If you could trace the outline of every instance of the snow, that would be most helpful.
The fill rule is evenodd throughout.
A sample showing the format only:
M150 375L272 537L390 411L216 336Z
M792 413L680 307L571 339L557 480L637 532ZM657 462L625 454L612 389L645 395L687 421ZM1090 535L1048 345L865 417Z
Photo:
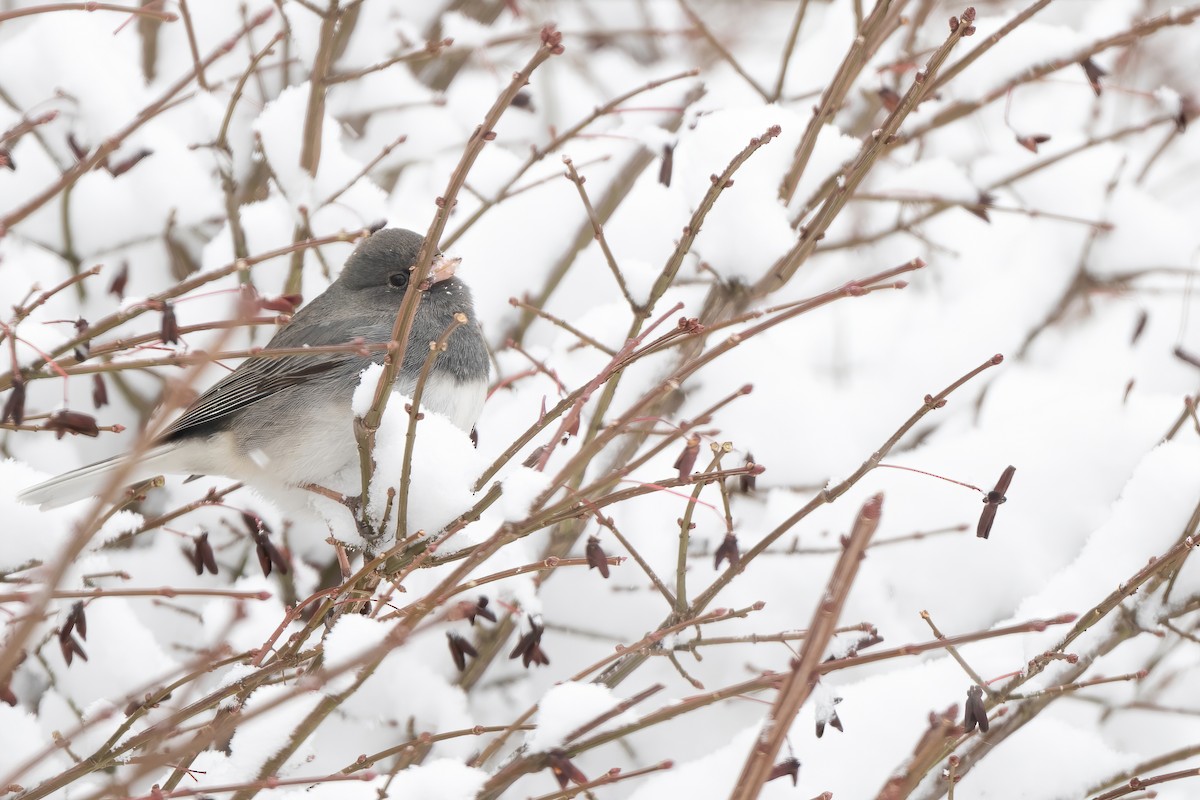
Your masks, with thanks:
M411 462L411 482L408 489L411 498L420 498L420 502L412 504L407 524L410 531L423 530L431 533L439 531L472 502L472 482L485 465L468 436L445 416L435 412L423 411L424 417L417 422ZM371 488L371 516L378 521L384 519L387 489L397 485L403 470L409 414L405 409L412 403L410 398L394 392L387 405L376 439L374 454L376 469ZM382 375L382 366L374 365L364 370L351 404L357 414L364 414L371 407L376 387ZM355 464L330 482L335 486L345 486L349 492L361 482L359 466ZM344 517L346 510L340 509L330 514Z
M949 159L936 157L927 159L889 175L879 183L880 192L893 195L900 199L907 197L918 199L938 198L954 202L975 203L979 198L979 191L959 166Z
M700 118L692 132L681 140L675 152L675 168L679 190L695 206L712 186L710 177L722 174L733 158L756 137L761 137L773 126L778 125L785 133L761 147L733 176L733 185L724 189L697 236L694 251L726 279L748 279L759 274L792 246L795 237L787 218L787 209L775 198L780 178L790 160L803 126L798 114L768 106L758 109L719 110ZM728 236L730 230L746 231L748 236Z
M486 780L487 774L480 770L471 768L451 759L435 759L428 764L402 772L392 784L390 788L403 796L427 798L431 800L468 800L474 797Z
M26 709L0 704L0 746L6 755L6 769L31 760L32 764L24 780L30 783L47 779L67 766L68 760L65 754L55 752L50 739L37 716Z
M263 686L252 693L241 708L245 719L237 728L229 744L233 766L242 774L252 774L270 758L279 752L287 742L292 731L303 722L306 716L316 708L322 697L317 693L302 693L296 698L296 687L286 685ZM295 753L281 772L285 774L305 764L313 752L311 741ZM286 697L290 697L288 702L280 702Z
M527 737L526 744L531 751L545 752L566 744L566 737L599 716L612 712L620 702L620 698L607 688L594 684L569 681L551 688L539 701L535 729ZM589 731L587 736L595 735L630 723L636 719L632 713L625 711Z
M506 477L502 484L502 514L506 520L515 521L523 519L528 515L535 500L549 486L549 477L543 473L527 468L518 468Z
M332 679L324 687L327 694L336 694L348 688L353 682L357 667L365 663L374 649L383 645L389 626L374 619L344 613L337 621L325 640L326 669L331 672L343 672L342 677Z

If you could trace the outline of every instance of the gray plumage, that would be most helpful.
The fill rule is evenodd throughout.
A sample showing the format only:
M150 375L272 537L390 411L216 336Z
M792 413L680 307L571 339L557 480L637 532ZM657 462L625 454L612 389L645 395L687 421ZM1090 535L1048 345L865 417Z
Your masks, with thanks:
M351 400L363 369L384 359L383 351L364 355L345 353L249 359L196 400L147 453L128 478L137 482L161 473L218 474L260 485L318 483L358 461ZM346 344L359 337L367 342L388 342L423 237L406 229L380 230L361 242L331 286L305 306L269 342L265 349ZM489 370L488 354L474 311L469 289L459 278L449 277L433 284L421 297L395 389L411 397L431 343L442 336L460 311L469 319L449 337L447 350L436 359L423 392L422 408L446 415L459 427L470 432L482 408ZM18 499L49 509L100 492L119 461L118 457L70 472L23 491Z

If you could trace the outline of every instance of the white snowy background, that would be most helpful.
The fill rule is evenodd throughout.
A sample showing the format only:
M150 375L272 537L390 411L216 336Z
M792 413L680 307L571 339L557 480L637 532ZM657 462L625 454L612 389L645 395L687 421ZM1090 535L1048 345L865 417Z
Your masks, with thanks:
M792 280L755 307L794 302L919 257L905 289L840 300L747 340L684 383L682 407L655 430L689 419L745 383L754 387L707 422L696 470L710 462L709 442L733 442L724 466L763 464L755 492L732 497L734 528L743 552L828 485L844 480L932 395L998 352L1006 359L954 393L884 460L988 489L1009 463L1017 472L988 541L974 537L979 494L912 471L876 468L842 497L807 517L720 593L711 607L762 609L703 629L704 637L766 635L806 628L859 506L884 493L880 540L963 525L966 529L869 549L840 624L871 623L889 648L932 639L922 610L949 636L1089 610L1195 527L1200 490L1200 424L1183 414L1200 372L1174 351L1200 355L1194 276L1200 252L1200 131L1174 125L1198 93L1196 26L1165 27L1095 55L1105 89L1098 98L1071 54L1158 14L1194 11L1154 0L1056 0L920 105L900 133L916 132L953 104L984 97L1033 66L1064 57L1068 65L881 157L829 232ZM495 388L478 423L479 446L437 418L419 426L410 528L436 531L471 506L477 476L562 393L509 339L573 390L592 379L609 357L542 319L523 328L509 297L527 297L613 350L623 345L631 317L560 158L572 158L595 205L615 185L625 192L603 231L637 301L644 299L702 196L736 153L774 124L782 133L752 156L717 202L656 316L678 301L694 317L714 281L754 283L797 241L790 218L885 119L878 89L907 90L914 71L880 69L940 46L961 3L909 1L913 21L884 42L822 134L789 208L777 190L821 93L854 38L855 8L874 1L812 0L776 102L769 103L710 45L675 1L362 2L332 72L351 73L451 36L445 52L331 86L316 176L298 166L320 19L304 2L192 0L189 8L200 57L217 49L259 11L275 12L150 120L122 141L111 161L151 151L124 174L91 171L0 237L0 320L30 295L97 265L101 271L38 307L3 344L0 369L31 365L75 334L68 320L101 318L236 257L221 175L262 190L239 207L250 256L289 246L304 220L318 238L382 221L424 232L471 132L538 43L542 23L557 22L566 50L536 71L521 106L508 109L470 174L442 241L458 256L495 359ZM285 619L286 605L330 585L331 534L353 545L358 534L342 508L272 502L247 488L113 547L105 543L229 480L171 478L136 510L115 515L71 566L58 589L216 589L271 593L263 600L196 595L98 597L87 602L86 660L65 666L56 638L75 599L53 600L10 684L17 705L0 704L0 787L37 785L252 671L238 662L200 676L122 732L128 702L198 669L209 647L235 654L263 646ZM495 734L448 738L400 773L384 758L375 780L282 787L260 796L471 798L515 746L550 751L572 730L657 682L666 688L607 724L618 727L681 699L788 667L795 652L782 642L725 644L677 654L698 688L659 655L611 690L569 677L656 629L671 609L630 558L606 580L579 565L484 587L497 613L540 618L549 666L525 668L507 658L514 636L475 686L462 690L445 634L475 635L468 623L434 614L286 760L280 777L318 779L419 734L508 725L535 703L541 709L482 770L465 765ZM1090 665L1084 679L1148 670L1147 677L1068 692L989 752L956 786L957 798L1089 798L1108 777L1200 741L1200 644L1193 636L1200 581L1193 559L1152 595L1137 595L1066 649L1087 656L1120 625L1145 628ZM67 140L98 147L194 67L183 20L160 24L152 78L145 76L144 31L125 13L64 11L7 19L35 2L0 2L0 132L52 110L58 116L6 146L15 169L0 169L0 216L36 197L75 161ZM927 730L929 714L963 702L972 679L943 650L829 673L790 729L788 751L802 763L796 788L787 777L766 784L763 798L875 798ZM91 375L29 381L26 415L71 408L127 430L92 438L0 429L0 625L14 631L25 601L92 503L45 512L17 503L17 491L50 475L127 450L179 369L167 367L108 376L109 406L93 410ZM595 797L728 797L773 698L768 691L721 701L573 758L588 778L673 760L674 768L595 790ZM324 645L324 670L351 670L311 689L296 675L250 694L231 740L195 756L179 790L249 783L321 698L349 687L354 659L384 641L392 623L347 614L311 642ZM797 2L696 2L691 5L745 73L772 90ZM604 511L671 588L688 488L650 493ZM577 438L556 450L544 476L518 465L555 424L500 472L505 494L452 542L469 545L524 517L548 479L578 451ZM961 655L985 681L1021 670L1068 631L1063 625L962 646ZM712 553L726 535L721 495L711 484L693 511L689 597L715 579ZM143 796L174 771L161 764L126 783L141 751L125 767L83 775L49 797ZM513 197L491 203L536 148L626 91L694 68L698 73L631 98L521 174ZM180 326L235 317L237 274L179 298ZM116 360L264 343L273 327L188 333L179 345L128 350ZM292 557L293 574L262 577L238 511L260 514ZM627 370L604 420L613 420L675 363L670 351ZM309 299L325 287L352 247L338 242L304 254L301 293ZM549 529L504 548L473 574L481 576L542 559ZM979 2L976 33L951 58L970 52L1028 3ZM381 434L381 470L397 475L406 416L397 401ZM290 255L255 264L250 279L264 297L284 293ZM225 150L214 147L240 76L277 30L284 34L232 106ZM196 576L184 551L201 530L215 543L219 574ZM630 475L623 488L673 477L677 442ZM548 769L519 779L504 797L551 796L558 786ZM407 577L401 606L433 588L453 563ZM160 314L149 310L96 341L156 332ZM574 554L593 533L610 556L629 554L589 518ZM1194 798L1198 783L1186 780L1157 786L1159 798ZM815 736L814 714L828 718L834 696L843 729ZM985 190L995 199L987 221L953 203L975 204ZM941 797L940 767L912 796ZM459 60L448 86L433 88L439 64ZM658 176L664 145L674 148L669 187ZM1142 774L1197 766L1200 751ZM1050 136L1035 155L1016 141L1027 135ZM124 301L106 287L127 266ZM855 634L835 638L831 653L844 656ZM492 23L460 12L496 6ZM1050 684L1059 663L1022 690ZM200 387L224 373L208 366Z

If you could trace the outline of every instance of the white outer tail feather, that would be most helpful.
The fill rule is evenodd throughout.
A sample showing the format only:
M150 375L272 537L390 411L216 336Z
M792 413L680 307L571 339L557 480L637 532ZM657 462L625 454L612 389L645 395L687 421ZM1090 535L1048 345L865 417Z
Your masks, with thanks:
M54 509L91 496L97 496L108 484L111 474L122 462L125 456L121 455L68 472L28 488L19 493L17 499L24 504L37 504L43 510ZM179 447L172 443L153 448L132 468L127 477L127 483L136 483L159 475L177 470L174 457Z

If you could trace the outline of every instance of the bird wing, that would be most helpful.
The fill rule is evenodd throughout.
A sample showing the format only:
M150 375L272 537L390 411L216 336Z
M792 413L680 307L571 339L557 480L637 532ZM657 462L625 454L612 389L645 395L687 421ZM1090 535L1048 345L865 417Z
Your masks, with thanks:
M232 373L203 393L164 433L163 441L173 441L191 435L202 433L204 428L284 389L311 381L325 373L344 367L353 362L365 367L371 359L349 352L252 358L245 361ZM264 350L320 344L345 343L357 337L370 335L369 320L358 319L351 322L333 315L321 295L303 309L267 343Z
M245 362L234 372L202 394L164 433L163 440L172 441L197 433L203 428L244 408L271 396L279 391L311 380L315 377L340 367L351 359L347 357L290 356L281 358L259 358Z

